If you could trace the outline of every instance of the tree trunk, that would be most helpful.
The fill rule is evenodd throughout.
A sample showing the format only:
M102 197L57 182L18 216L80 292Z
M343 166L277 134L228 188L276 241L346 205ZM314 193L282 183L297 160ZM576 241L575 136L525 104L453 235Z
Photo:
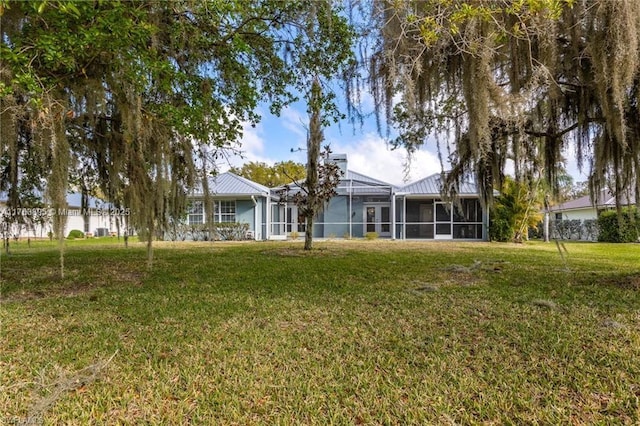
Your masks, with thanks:
M151 220L148 225L147 248L147 268L148 270L152 270L153 264L153 238L155 231L154 225L153 224L153 220Z
M544 213L543 222L543 230L544 242L548 242L550 241L549 230L550 220L548 211Z
M59 257L60 265L60 278L64 280L64 250L65 246L64 241L64 232L60 232L58 238Z
M323 139L321 117L320 118L321 98L321 87L317 79L313 82L310 106L311 118L310 116L309 136L307 142L307 176L306 180L307 196L307 201L305 210L306 222L305 241L304 250L311 250L313 243L313 221L318 209L318 199L317 195L318 181L318 164L321 144Z

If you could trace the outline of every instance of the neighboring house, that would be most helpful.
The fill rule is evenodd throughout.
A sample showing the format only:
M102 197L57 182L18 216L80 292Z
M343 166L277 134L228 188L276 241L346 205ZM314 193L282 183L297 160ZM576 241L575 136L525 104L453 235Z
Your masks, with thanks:
M344 173L336 190L337 195L331 199L315 220L313 232L314 237L325 238L340 238L361 237L374 232L381 238L402 239L447 239L486 240L487 234L488 215L482 209L475 183L464 183L459 190L460 202L457 208L452 208L451 204L442 200L440 192L440 175L436 174L411 184L400 187L366 176L348 169L346 155L333 155L330 160L335 161ZM299 189L293 183L285 200L280 202L278 194L283 188L272 189L272 207L269 239L284 239L294 231L301 235L305 232L305 222L291 198Z
M230 172L226 172L209 179L209 189L212 205L206 207L204 194L201 188L190 196L190 204L188 209L186 221L188 225L204 225L207 213L213 211L213 222L218 226L225 223L244 223L248 225L248 231L247 236L252 239L260 240L268 239L268 232L270 193L269 188L237 175Z
M593 220L597 219L599 212L616 208L616 200L614 195L608 190L602 190L596 200L592 201L590 196L588 195L554 206L550 207L548 212L551 220ZM622 196L621 200L622 206L635 205L635 197L630 197Z
M616 209L616 200L614 195L608 190L602 190L594 201L588 195L557 205L550 207L546 212L545 223L549 224L551 229L547 229L546 224L544 227L545 239L551 237L564 239L587 240L592 241L598 239L598 230L596 224L599 214L603 211ZM620 201L623 206L630 206L635 204L635 197L622 196Z
M114 210L108 203L94 197L89 197L87 206L82 208L81 193L72 193L67 195L67 207L57 212L50 207L17 209L13 212L7 205L6 194L1 193L0 198L0 225L0 232L6 232L13 238L29 237L38 238L47 238L52 230L52 216L56 213L66 216L65 237L72 230L79 230L86 234L96 236L106 236L116 234L120 225L121 233L125 229L129 212L125 209ZM14 213L22 217L21 221L8 223L5 218Z

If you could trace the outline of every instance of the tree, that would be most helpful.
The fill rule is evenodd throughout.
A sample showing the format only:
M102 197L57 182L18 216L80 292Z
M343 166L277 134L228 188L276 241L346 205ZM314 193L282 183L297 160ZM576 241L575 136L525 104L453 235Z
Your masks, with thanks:
M371 82L379 109L399 127L400 135L395 143L412 150L424 143L430 134L436 134L440 155L449 159L453 167L448 180L458 182L467 175L475 175L485 201L491 202L494 185L499 188L504 178L504 170L507 158L516 160L516 178L538 167L544 168L547 180L555 185L562 154L574 144L580 169L588 164L591 193L597 193L609 181L613 182L618 204L625 188L632 188L639 200L640 182L635 178L640 170L640 126L639 115L640 69L640 3L634 0L534 0L473 2L458 0L395 1L379 0L372 3L379 40L376 50L371 57Z
M532 187L524 183L518 182L510 177L506 177L498 197L493 205L489 233L491 240L521 242L528 239L528 230L537 226L542 219L542 207L544 194L540 187L536 185Z
M313 224L315 216L320 212L324 205L334 194L339 181L339 171L338 166L327 161L321 164L322 157L330 154L329 146L322 153L323 129L331 120L336 121L344 117L335 103L336 95L329 84L351 70L354 64L352 46L355 35L353 29L349 26L345 17L333 12L334 4L331 0L309 2L310 7L299 17L294 45L297 81L296 87L301 93L307 104L310 121L307 138L307 153L306 178L294 198L294 202L299 206L301 213L305 218L306 224L304 250L311 250L313 243ZM329 48L324 48L320 40L328 44Z
M271 188L281 186L296 181L304 179L306 175L306 170L305 165L288 160L286 161L276 162L272 167L263 162L250 162L243 164L241 168L233 167L229 171L235 174L246 178Z
M347 55L350 38L342 38L348 26L331 2L322 3L322 31L316 40L301 35L300 25L310 13L316 16L316 3L273 0L246 2L212 0L204 3L189 0L120 2L51 1L17 2L0 0L1 31L0 100L1 156L11 158L23 137L32 140L38 163L50 166L38 176L45 181L50 204L57 211L64 206L72 164L88 164L95 170L100 191L117 207L125 205L132 211L130 222L147 241L147 264L152 266L154 237L162 233L171 219L180 216L186 208L186 194L200 179L205 189L215 155L240 137L243 121L256 122L260 119L254 110L259 101L269 102L273 113L278 113L283 106L296 99L294 89L300 91L309 80L298 70L305 65L319 75L332 75ZM64 270L63 216L53 216L61 254L61 275ZM340 31L332 32L331 22ZM331 101L322 106L331 108Z

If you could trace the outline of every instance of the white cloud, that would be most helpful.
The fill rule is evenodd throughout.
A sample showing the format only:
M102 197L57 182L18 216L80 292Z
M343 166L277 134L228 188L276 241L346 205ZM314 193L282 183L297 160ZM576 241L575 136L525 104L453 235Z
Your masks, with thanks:
M440 172L440 164L436 155L426 150L419 150L412 157L408 171L407 167L407 152L402 149L391 150L382 138L373 133L368 133L361 139L343 145L338 141L331 141L331 148L334 153L347 154L348 168L353 171L396 185L400 185L406 182L415 181L432 174ZM405 171L409 172L408 180L406 175Z
M577 162L577 149L574 143L571 143L562 153L566 160L565 166L568 174L572 176L575 182L584 181L588 180L589 166L589 161L586 154L583 159L582 171L579 170Z
M288 106L282 110L280 117L280 124L286 129L290 131L294 134L302 138L303 141L306 140L307 130L306 126L309 120L306 116L306 114L290 106Z
M272 165L275 161L269 157L265 150L265 141L263 137L263 126L259 123L253 127L250 122L243 122L243 135L238 144L233 147L235 152L231 152L221 160L218 166L221 172L227 171L230 167L234 166L239 167L248 162L263 162Z

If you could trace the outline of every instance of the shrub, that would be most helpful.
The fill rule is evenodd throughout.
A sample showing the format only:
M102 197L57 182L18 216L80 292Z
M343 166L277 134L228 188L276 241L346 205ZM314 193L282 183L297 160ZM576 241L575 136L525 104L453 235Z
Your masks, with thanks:
M220 223L215 225L215 234L220 240L231 241L235 241L242 240L246 239L246 234L249 229L249 225L246 223Z
M597 239L598 233L598 229L597 220L592 219L588 219L583 221L583 231L584 239L589 240L593 240Z
M67 238L71 240L73 239L80 238L84 238L84 234L82 231L75 229L70 231Z
M374 240L378 238L379 236L377 232L368 232L365 234L365 238L368 240Z
M299 233L297 231L293 231L289 233L289 235L290 239L295 240L297 240L299 237Z
M511 225L508 220L501 218L495 218L490 221L489 230L489 237L490 241L494 241L505 242L512 241L513 237L513 230Z
M599 230L598 241L605 242L615 242L617 243L638 241L640 231L640 212L634 208L623 208L619 219L617 211L606 211L601 213L598 218L598 226Z

